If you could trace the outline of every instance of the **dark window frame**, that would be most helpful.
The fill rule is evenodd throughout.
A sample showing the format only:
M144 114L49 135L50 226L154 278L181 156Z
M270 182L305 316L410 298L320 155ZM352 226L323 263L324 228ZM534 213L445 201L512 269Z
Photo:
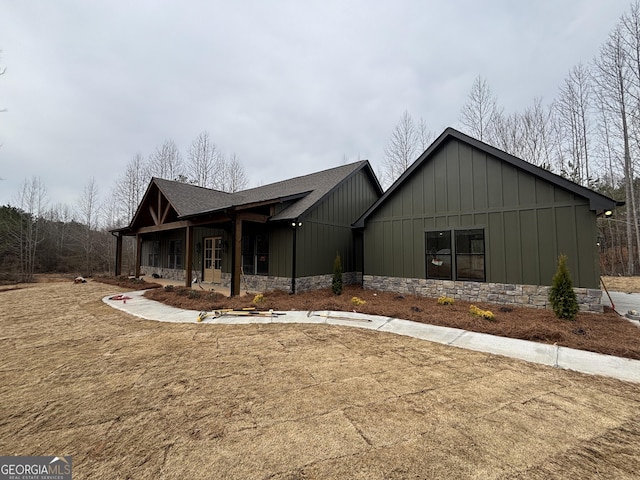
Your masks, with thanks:
M168 262L167 268L174 269L184 269L183 256L183 252L182 243L183 243L181 239L177 239L175 240L170 240L169 245L169 251L167 256Z
M424 234L425 266L425 277L429 279L459 281L486 282L486 226L474 226L472 227L461 227L425 230ZM473 262L473 258L482 256L482 278L460 275L459 266L465 263L462 259L466 258ZM482 233L482 244L479 250L478 239L470 238L468 245L464 245L464 241L459 236L466 232L470 237ZM437 275L439 267L448 265L448 276L446 270L443 275ZM469 251L461 251L466 246ZM442 237L443 241L437 240Z
M149 242L148 265L152 267L160 267L160 251L161 253L160 244L160 240L153 240Z
M247 275L254 275L269 276L269 237L267 233L251 233L242 236L242 263L243 273Z

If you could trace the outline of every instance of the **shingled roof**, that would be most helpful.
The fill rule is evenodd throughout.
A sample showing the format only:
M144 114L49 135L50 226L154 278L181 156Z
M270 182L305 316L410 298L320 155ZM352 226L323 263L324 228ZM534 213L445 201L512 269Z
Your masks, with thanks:
M232 205L232 194L189 184L154 177L151 182L156 184L162 193L167 199L175 210L179 217L184 217L207 211L218 210Z
M151 182L149 189L155 184L160 191L164 195L176 212L179 218L192 217L238 207L249 207L254 204L292 200L296 200L285 209L269 219L269 221L279 221L299 218L350 176L363 169L368 171L382 194L382 190L368 161L364 160L322 171L234 193L229 193L188 184L154 177Z

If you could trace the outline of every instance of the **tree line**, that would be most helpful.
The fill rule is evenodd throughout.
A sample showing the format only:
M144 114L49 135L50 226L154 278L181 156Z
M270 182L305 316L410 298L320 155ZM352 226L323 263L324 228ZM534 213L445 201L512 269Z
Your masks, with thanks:
M24 181L12 205L0 206L0 281L32 281L35 273L42 272L72 273L76 275L90 276L96 273L113 273L115 261L115 240L109 231L129 224L153 176L232 193L247 188L248 178L237 154L224 154L213 141L209 133L203 130L190 144L184 157L173 140L167 140L146 157L139 153L135 154L105 196L101 196L98 185L94 178L89 179L74 205L62 204L48 205L46 185L38 176ZM135 247L133 239L125 237L123 244L123 272L133 273L134 269Z

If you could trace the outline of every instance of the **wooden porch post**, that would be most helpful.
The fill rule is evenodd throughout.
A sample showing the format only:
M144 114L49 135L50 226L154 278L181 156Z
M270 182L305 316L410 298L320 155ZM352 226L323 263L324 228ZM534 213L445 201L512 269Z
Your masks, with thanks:
M116 249L115 270L114 274L117 277L121 275L122 265L122 251L123 241L122 236L119 232L116 236Z
M136 252L135 273L135 277L138 278L140 277L141 267L141 255L142 255L141 251L142 237L140 234L136 234Z
M242 220L235 217L233 224L233 230L232 261L233 267L232 267L231 290L230 292L231 296L236 296L240 294L241 267L242 257Z
M193 239L193 226L186 226L186 253L185 276L185 287L191 287L192 275L193 251Z

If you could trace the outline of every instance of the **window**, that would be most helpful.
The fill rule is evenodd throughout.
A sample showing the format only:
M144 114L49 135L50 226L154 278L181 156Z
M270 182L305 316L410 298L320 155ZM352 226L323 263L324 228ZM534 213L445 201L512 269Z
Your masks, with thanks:
M168 264L168 268L177 269L182 269L183 267L182 240L172 240L169 244Z
M456 277L458 280L485 281L485 259L484 230L480 229L474 229L472 230L459 230L455 231L456 262Z
M152 267L160 267L160 241L150 241L149 244L148 265Z
M451 231L434 231L426 233L427 257L427 278L442 279L452 279Z
M268 275L268 268L269 248L267 235L261 234L255 235L244 235L242 241L242 263L244 273L248 275Z
M426 278L438 279L479 281L485 281L485 258L484 229L463 229L459 230L449 230L429 231L425 233L426 255Z

